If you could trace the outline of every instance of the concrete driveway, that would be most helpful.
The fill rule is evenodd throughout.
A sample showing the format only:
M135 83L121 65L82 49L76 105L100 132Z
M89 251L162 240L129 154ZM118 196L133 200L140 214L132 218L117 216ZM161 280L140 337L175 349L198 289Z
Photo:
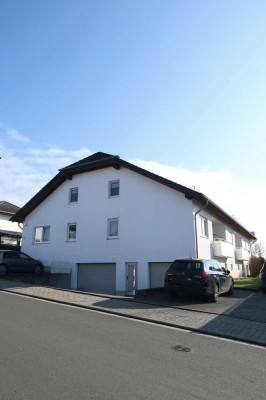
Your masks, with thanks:
M174 307L189 310L208 313L221 314L219 315L230 313L232 309L244 302L247 298L253 294L253 291L235 290L232 296L226 295L221 295L216 303L208 301L208 299L196 296L180 296L170 300L166 292L154 293L148 294L142 299L136 299L139 301L156 305L167 307Z

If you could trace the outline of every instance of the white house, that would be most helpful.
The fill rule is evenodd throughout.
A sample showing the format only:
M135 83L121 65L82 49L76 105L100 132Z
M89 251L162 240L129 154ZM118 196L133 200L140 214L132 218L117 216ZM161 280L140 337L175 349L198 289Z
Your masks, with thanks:
M174 259L182 257L214 258L226 265L234 276L241 275L248 264L250 247L251 242L256 241L256 237L203 194L161 177L112 155L99 152L64 168L25 205L15 215L11 220L24 223L22 250L39 259L54 270L63 267L70 267L72 272L72 288L96 292L113 292L119 294L131 294L133 289L133 274L138 289L162 287L165 270Z
M11 246L20 246L20 244L22 233L22 228L15 222L11 222L10 219L20 208L8 202L4 201L0 201L0 248L8 248Z

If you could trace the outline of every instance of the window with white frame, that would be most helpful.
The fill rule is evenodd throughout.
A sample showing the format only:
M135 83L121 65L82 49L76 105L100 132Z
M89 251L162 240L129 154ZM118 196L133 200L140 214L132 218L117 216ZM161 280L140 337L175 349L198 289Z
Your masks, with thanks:
M75 203L79 202L78 201L78 188L70 188L69 191L69 202L70 204Z
M227 230L226 231L226 241L229 243L233 244L233 233Z
M109 197L115 197L119 196L120 187L120 183L119 180L115 180L117 181L110 181L109 184Z
M243 247L244 249L249 250L249 242L247 240L243 239L242 241Z
M118 238L118 218L111 218L113 219L108 219L108 239L111 239Z
M67 240L70 241L75 241L76 239L77 228L77 224L75 223L69 223L67 227Z
M34 228L34 242L37 243L45 243L49 242L50 236L50 226L40 226Z
M200 232L201 236L208 237L208 222L207 218L200 216Z

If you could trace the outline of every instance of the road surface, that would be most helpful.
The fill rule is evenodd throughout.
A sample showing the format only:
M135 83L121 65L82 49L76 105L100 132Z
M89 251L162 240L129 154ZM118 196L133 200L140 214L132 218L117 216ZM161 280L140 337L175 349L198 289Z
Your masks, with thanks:
M266 398L266 349L262 348L178 330L90 311L0 292L0 342L0 376L1 400L75 400L113 400L136 399L169 400L222 399L243 400L253 398L257 400ZM176 345L189 350L184 352L173 349Z

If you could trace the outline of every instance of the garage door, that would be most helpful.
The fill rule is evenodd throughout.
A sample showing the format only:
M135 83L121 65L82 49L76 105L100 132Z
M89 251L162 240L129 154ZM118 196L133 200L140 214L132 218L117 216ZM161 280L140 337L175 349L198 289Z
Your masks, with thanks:
M78 289L81 290L98 293L115 293L116 287L116 264L110 263L106 264L102 264L79 264L78 271Z
M168 269L171 264L171 262L163 262L161 263L149 263L150 273L150 288L155 288L164 287L164 279L166 270Z

